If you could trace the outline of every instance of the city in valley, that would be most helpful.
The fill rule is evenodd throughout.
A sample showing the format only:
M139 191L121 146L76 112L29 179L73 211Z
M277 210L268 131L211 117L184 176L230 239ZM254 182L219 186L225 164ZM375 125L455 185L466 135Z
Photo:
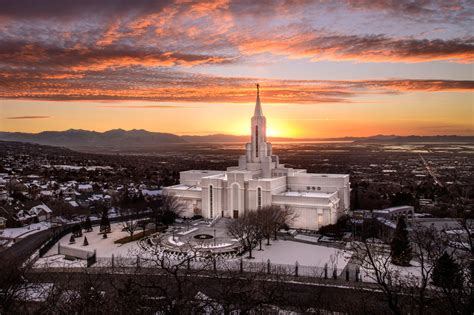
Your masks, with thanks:
M415 298L407 293L424 288L431 300L442 299L432 280L437 258L448 252L460 262L457 268L462 272L472 258L472 224L474 149L473 142L409 142L369 140L361 141L273 143L273 151L289 169L307 168L307 173L328 174L337 173L350 175L350 205L332 222L315 228L293 227L300 214L294 212L299 206L281 207L270 204L254 209L266 215L248 217L249 212L243 211L235 218L233 213L207 218L200 208L194 207L191 213L179 193L163 194L163 187L179 187L180 173L193 169L204 169L211 173L236 165L236 157L242 153L243 143L211 143L168 145L156 152L147 149L142 152L80 152L65 148L18 142L0 142L1 254L11 273L3 276L6 281L15 281L18 275L25 275L29 281L13 288L15 298L28 303L28 309L42 309L52 293L66 303L76 303L85 289L90 299L118 298L115 294L132 294L125 308L166 309L173 307L218 311L226 309L257 309L265 312L322 310L345 312L354 307L364 307L375 313L387 307L387 294L397 294L401 300ZM405 222L411 252L405 264L395 264L391 248L401 220ZM294 194L315 194L312 186L293 189ZM335 305L332 297L345 298ZM171 300L158 299L165 292Z
M468 0L446 1L286 1L220 1L0 0L0 314L245 314L398 315L407 314L474 315L474 38L474 3Z

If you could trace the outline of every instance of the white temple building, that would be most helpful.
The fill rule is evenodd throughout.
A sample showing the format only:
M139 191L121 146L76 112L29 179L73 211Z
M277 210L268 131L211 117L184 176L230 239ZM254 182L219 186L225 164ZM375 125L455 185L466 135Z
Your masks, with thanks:
M245 155L240 156L237 167L229 167L226 171L204 170L188 170L180 173L180 184L164 188L164 193L176 195L186 206L186 211L183 215L188 217L199 214L206 218L226 217L237 218L246 211L257 210L261 207L269 205L289 206L296 212L297 218L290 224L293 228L317 230L322 226L335 223L340 215L350 208L350 183L348 174L322 174L308 173L303 169L288 168L279 163L279 156L273 155L271 143L267 142L266 131L266 119L263 113L259 93L259 88L257 84L257 96L254 114L251 120L251 142L245 145Z

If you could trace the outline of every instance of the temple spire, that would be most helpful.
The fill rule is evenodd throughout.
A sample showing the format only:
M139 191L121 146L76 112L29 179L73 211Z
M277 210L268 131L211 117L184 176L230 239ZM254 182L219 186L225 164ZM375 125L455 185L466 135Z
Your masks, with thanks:
M259 93L259 89L260 85L258 83L256 84L257 90L257 96L255 108L254 115L254 117L262 117L263 115L263 113L261 105Z

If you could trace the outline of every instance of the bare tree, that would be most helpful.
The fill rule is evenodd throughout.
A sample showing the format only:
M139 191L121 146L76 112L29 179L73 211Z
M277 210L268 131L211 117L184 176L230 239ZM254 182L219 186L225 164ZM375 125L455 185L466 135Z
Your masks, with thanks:
M15 309L21 306L18 299L24 287L27 282L25 276L27 272L32 268L32 264L28 262L24 263L14 255L10 254L4 254L1 259L0 266L0 313L4 314L13 313Z
M255 245L258 241L260 236L261 236L259 223L258 222L258 216L257 211L246 211L243 215L236 219L229 221L227 225L228 234L235 238L239 240L243 248L249 252L248 258L251 259L253 258L252 251Z
M123 222L122 223L124 230L126 230L130 235L130 240L133 240L133 236L138 227L138 225L137 221L130 218Z
M410 235L410 241L413 248L413 263L409 272L403 267L392 264L392 253L387 245L383 244L370 242L366 240L352 243L353 259L362 266L367 278L376 283L384 295L389 307L394 314L401 314L406 312L422 314L433 312L434 307L444 313L459 314L470 314L472 309L472 287L467 280L462 289L455 292L444 289L435 289L431 283L434 266L441 255L446 252L451 252L456 255L459 260L463 262L463 254L455 254L459 251L452 247L453 241L453 235L449 235L445 232L441 232L432 227L427 227L420 225L414 225ZM469 262L473 260L470 254L468 259L465 255L465 276L469 273ZM463 244L467 246L466 233L463 233ZM463 231L462 227L454 231Z
M151 200L148 205L152 212L151 216L154 220L155 224L155 228L159 226L160 222L166 225L172 224L177 217L181 216L185 209L183 204L175 195L171 194L162 194L159 198Z

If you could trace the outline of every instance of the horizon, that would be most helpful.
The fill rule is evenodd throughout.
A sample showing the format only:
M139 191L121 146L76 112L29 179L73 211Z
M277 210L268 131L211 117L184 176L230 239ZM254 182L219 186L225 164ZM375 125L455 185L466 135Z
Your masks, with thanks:
M245 136L250 134L249 122L255 101L254 83L260 82L263 111L267 119L269 137L300 139L315 139L388 135L409 136L474 135L474 40L470 31L474 18L474 5L468 1L461 1L455 5L431 2L404 4L342 1L335 3L300 2L248 3L225 1L211 3L153 2L78 2L45 0L40 5L21 0L1 2L0 21L0 131L33 133L78 129L102 132L114 129L139 129L179 135L210 135L219 134Z
M137 131L142 131L150 133L166 134L173 135L180 137L200 137L219 136L242 137L250 137L250 133L248 134L231 134L221 133L199 134L184 134L174 133L159 131L152 131L144 129L129 129L117 128L101 131L83 129L69 128L71 129L59 130L45 130L37 132L28 132L8 131L0 130L0 133L23 133L32 135L50 132L56 132L60 133L72 131L94 132L102 134L109 132L116 131L122 131L126 132ZM279 139L302 140L329 140L334 139L357 138L364 138L387 137L473 137L473 135L442 134L425 135L411 134L406 135L392 134L373 134L366 136L352 136L326 137L296 137L274 136L268 136L269 139Z

